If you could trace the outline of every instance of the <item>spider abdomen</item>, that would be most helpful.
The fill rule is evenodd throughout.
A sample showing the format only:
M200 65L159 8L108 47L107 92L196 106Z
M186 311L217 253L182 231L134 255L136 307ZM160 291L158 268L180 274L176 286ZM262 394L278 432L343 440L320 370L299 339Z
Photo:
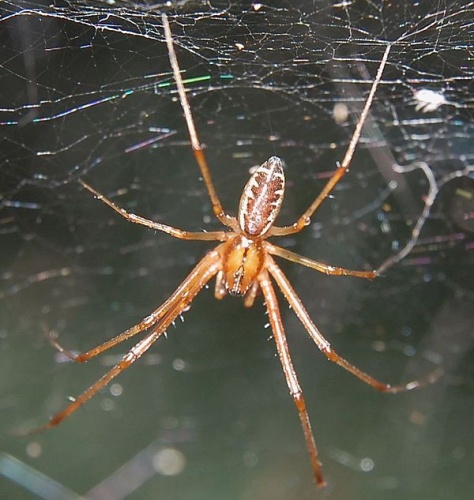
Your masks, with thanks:
M241 296L245 295L259 274L263 266L265 256L262 242L249 239L242 235L239 235L227 241L223 248L222 262L223 262L224 283L226 292L235 296Z
M280 210L283 199L285 187L285 179L282 162L280 158L273 156L260 166L252 175L244 188L239 204L238 217L239 225L244 234L250 237L255 237L264 235L270 228L274 222Z

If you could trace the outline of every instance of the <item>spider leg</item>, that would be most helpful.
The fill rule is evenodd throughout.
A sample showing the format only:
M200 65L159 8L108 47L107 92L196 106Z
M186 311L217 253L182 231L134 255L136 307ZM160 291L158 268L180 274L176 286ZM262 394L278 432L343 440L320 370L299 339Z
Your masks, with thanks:
M244 305L247 309L248 308L252 307L257 296L260 287L258 281L255 281L251 287L247 292L244 297Z
M325 264L299 255L293 252L271 244L265 240L264 244L269 253L301 265L311 268L328 275L338 275L361 277L361 278L372 279L376 277L377 275L376 271L362 271L350 270L343 268L331 266Z
M228 233L223 231L203 232L189 232L156 222L150 220L129 212L121 208L95 189L83 181L79 180L83 187L90 191L92 193L101 201L110 207L120 215L129 221L135 223L160 231L164 232L174 237L185 240L190 240L223 241L228 237Z
M263 271L260 275L258 280L263 293L271 325L279 356L290 393L292 397L298 413L308 449L317 486L322 487L326 484L322 475L321 467L315 442L302 390L299 384L296 372L293 366L282 322L279 308L274 288L266 271Z
M156 341L166 328L167 324L163 326L159 325L152 330L145 338L140 341L111 369L63 410L52 417L47 423L28 431L18 433L24 436L38 433L53 427L59 424L73 413L86 402L90 399L120 373L126 369L144 354L152 344Z
M411 381L405 384L395 385L384 383L376 379L359 369L337 354L312 321L309 315L295 291L282 271L271 257L267 255L267 269L273 277L286 298L289 304L313 340L321 351L329 360L334 362L370 386L381 392L390 393L396 393L415 389L434 382L441 376L442 372L441 368L436 369L425 377L423 379Z
M344 156L340 164L337 169L319 194L308 208L295 223L289 226L279 227L273 226L269 232L269 236L280 236L287 235L299 232L310 223L310 218L332 191L342 178L348 171L355 149L359 141L363 127L368 116L376 90L381 80L384 69L392 46L388 43L380 63L374 80L350 141Z
M17 434L25 436L46 430L59 424L73 413L118 375L129 367L142 356L161 335L165 332L169 325L173 323L177 316L183 312L201 289L218 271L220 266L220 257L215 250L206 255L187 278L183 282L178 289L181 293L174 292L174 298L164 312L158 322L150 332L124 355L119 362L63 410L52 417L46 424L25 432L18 432ZM103 345L96 348L104 350ZM118 335L114 340L122 336Z
M172 68L175 82L177 86L180 102L182 107L188 130L194 155L198 164L206 186L212 204L213 210L216 216L221 223L236 230L238 226L235 218L230 216L225 213L213 184L210 172L202 145L199 141L192 114L191 108L187 99L186 93L174 47L172 35L167 16L163 12L162 19L168 51L170 63Z
M166 313L178 303L185 298L189 303L189 289L195 282L201 287L211 278L207 276L208 268L213 269L213 266L218 257L217 250L213 250L206 255L194 268L186 278L170 296L167 300L140 322L113 338L85 352L76 355L62 347L55 339L50 338L50 341L57 350L72 360L78 363L82 363L87 361L143 331L147 330L161 320ZM201 282L204 278L204 283Z

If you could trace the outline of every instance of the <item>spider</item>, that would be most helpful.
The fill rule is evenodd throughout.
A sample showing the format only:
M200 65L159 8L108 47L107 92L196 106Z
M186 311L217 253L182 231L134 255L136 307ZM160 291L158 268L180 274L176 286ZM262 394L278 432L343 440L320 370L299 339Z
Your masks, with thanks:
M215 297L220 300L227 294L242 297L247 308L253 305L259 291L262 292L278 353L289 390L297 410L306 442L315 479L318 487L325 484L304 397L290 356L274 285L276 284L312 339L325 356L367 384L382 392L393 393L414 389L434 380L434 375L402 385L391 385L379 381L359 369L337 354L315 325L288 279L274 260L274 255L329 275L340 275L371 279L377 276L377 271L357 271L332 266L306 258L269 242L267 238L290 235L302 231L310 222L310 218L347 172L390 52L390 43L386 47L374 80L343 159L320 193L294 224L281 227L274 225L282 204L285 188L285 180L282 159L272 156L253 173L244 188L240 200L237 217L230 216L223 209L213 184L203 148L198 138L190 105L187 99L174 47L172 35L167 16L163 14L162 19L169 58L188 130L194 156L201 173L216 217L228 229L209 232L189 232L150 220L126 211L82 180L82 186L128 221L168 234L178 239L189 240L218 241L218 245L207 253L166 301L137 324L113 338L86 352L76 355L68 351L51 339L57 349L76 362L85 362L144 331L148 332L119 362L59 413L52 417L48 422L27 433L38 432L56 426L73 413L120 373L128 368L144 354L188 306L211 278L216 277Z

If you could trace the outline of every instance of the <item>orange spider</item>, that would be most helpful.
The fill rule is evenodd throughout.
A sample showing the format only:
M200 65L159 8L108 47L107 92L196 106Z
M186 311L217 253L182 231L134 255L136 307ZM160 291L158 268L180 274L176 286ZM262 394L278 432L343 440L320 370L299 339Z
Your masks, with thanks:
M224 212L213 184L203 149L198 137L180 73L167 16L163 13L162 18L169 57L187 125L194 155L203 177L216 217L228 230L208 232L189 232L149 220L124 210L82 180L81 185L127 220L184 240L220 241L213 250L209 251L165 302L140 322L112 339L82 354L74 355L52 340L58 350L81 364L139 333L148 330L144 338L131 348L116 365L47 423L27 433L42 431L57 425L74 412L115 377L141 357L166 330L169 325L187 308L201 289L215 276L215 297L220 300L227 294L243 297L245 307L252 307L259 289L263 294L278 352L289 390L299 415L317 485L325 485L305 402L290 355L272 278L315 343L326 357L374 388L382 392L395 393L416 388L438 378L434 373L422 380L395 386L378 381L337 354L315 325L289 281L275 261L273 255L330 275L341 275L372 279L378 274L374 271L356 271L327 265L299 255L270 243L267 238L298 233L310 223L310 218L347 172L390 52L391 45L387 45L371 88L343 160L318 196L293 225L281 227L273 225L282 205L285 188L285 179L282 161L276 156L271 157L253 173L243 190L236 218Z

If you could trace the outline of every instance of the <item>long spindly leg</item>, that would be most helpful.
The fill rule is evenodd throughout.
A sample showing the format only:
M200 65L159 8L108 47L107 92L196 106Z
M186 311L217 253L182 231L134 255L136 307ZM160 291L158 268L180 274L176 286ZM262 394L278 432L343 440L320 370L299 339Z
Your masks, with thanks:
M75 354L64 348L55 340L51 338L51 343L60 352L79 364L87 361L143 331L147 330L160 321L167 312L185 299L189 302L195 294L189 297L190 292L194 292L196 288L200 289L212 276L217 261L219 257L216 249L207 254L194 268L191 272L166 301L146 317L139 323L111 339L83 353Z
M92 187L83 181L79 180L83 187L90 191L92 193L101 201L110 207L120 215L129 221L138 224L167 233L174 237L181 239L188 240L224 241L226 238L228 233L223 231L205 232L189 232L156 222L128 212L117 205Z
M266 241L265 240L264 244L269 253L293 262L316 270L329 275L339 275L361 277L361 278L372 279L376 277L377 273L374 271L362 271L350 270L343 268L331 266L318 262L277 246L273 245Z
M395 385L384 383L376 379L359 369L337 354L312 321L298 296L282 271L272 258L267 255L267 269L273 277L283 293L288 302L311 337L318 347L328 359L334 362L367 384L379 391L387 393L396 393L414 389L435 382L443 372L439 367L422 379L412 381L405 384Z
M355 149L359 141L363 127L368 116L376 90L381 80L384 69L386 65L391 47L388 43L380 63L374 80L350 141L344 156L337 169L319 194L308 208L294 224L290 226L280 227L272 227L269 232L269 235L280 236L291 234L301 231L304 227L308 225L311 217L321 204L325 200L342 178L348 171Z
M233 230L237 230L237 222L235 218L230 216L225 213L213 184L210 172L202 145L199 140L193 118L191 108L187 99L186 93L182 79L181 74L174 47L172 35L167 16L163 12L162 19L169 56L170 62L173 72L175 82L177 86L180 101L184 114L193 151L196 160L198 164L206 186L212 205L214 213L221 223L232 228Z
M180 314L185 310L196 295L207 282L218 272L220 265L220 258L215 250L206 256L197 267L202 271L198 274L191 273L183 283L185 292L177 296L171 305L163 314L157 323L149 333L133 347L123 357L118 363L78 397L63 410L52 417L49 422L32 430L16 433L22 435L28 435L46 430L59 424L95 395L99 391L118 375L129 367L142 356L161 335L165 332L168 327L176 318Z
M260 275L258 280L263 293L271 325L279 356L283 369L289 390L297 409L307 445L316 482L319 487L325 486L325 482L322 475L321 466L305 402L290 355L284 330L277 300L274 289L267 272L263 271Z

